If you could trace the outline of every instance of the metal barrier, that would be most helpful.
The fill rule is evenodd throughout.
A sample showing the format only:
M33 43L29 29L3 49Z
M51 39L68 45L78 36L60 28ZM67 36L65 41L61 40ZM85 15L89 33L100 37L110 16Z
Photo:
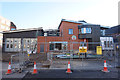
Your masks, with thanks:
M49 60L51 60L52 61L51 68L55 69L58 68L64 68L64 70L67 66L67 62L70 61L71 63L71 68L74 69L78 69L83 70L81 69L89 70L87 69L92 70L100 70L102 69L104 64L104 60L108 61L107 62L108 69L109 68L115 68L117 66L118 62L118 51L116 49L116 45L114 42L111 47L107 47L106 49L103 49L103 46L100 45L102 44L98 42L99 43L95 42L90 42L89 44L89 42L85 45L89 46L87 48L87 52L85 53L80 53L79 50L80 42L71 42L73 43L69 42L71 43L67 43L70 44L70 50L65 50L67 51L63 50L59 51L59 50L49 52L48 55L49 53L48 57L49 55ZM99 46L101 46L101 49L100 49L101 51L100 52L96 51L99 50L98 47Z
M75 69L84 70L82 69L89 70L101 70L103 69L104 61L105 59L107 62L108 69L109 68L113 68L117 66L118 60L118 52L116 48L116 45L118 44L113 43L108 46L104 46L99 42L68 42L65 41L61 42L41 42L37 43L37 45L36 50L37 48L37 54L33 53L33 51L31 51L31 53L28 57L28 52L22 51L22 49L15 55L11 55L11 61L13 70L14 69L24 70L25 68L29 68L28 64L32 65L32 67L33 69L34 61L36 61L39 70L41 68L56 69L66 69L68 64L68 61L70 61L71 65L71 69ZM30 46L28 49L30 50ZM16 65L17 63L17 67Z

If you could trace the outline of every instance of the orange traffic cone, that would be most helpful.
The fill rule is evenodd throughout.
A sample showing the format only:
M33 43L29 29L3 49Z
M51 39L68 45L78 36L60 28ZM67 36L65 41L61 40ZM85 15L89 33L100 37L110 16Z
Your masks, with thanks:
M68 67L66 73L72 73L71 69L70 68L70 61L68 61Z
M105 72L109 72L107 68L107 64L105 59L104 61L104 70L101 71Z
M32 74L37 74L37 71L36 62L34 62L34 69Z
M9 62L8 69L9 70L5 73L7 74L11 74L12 73L11 68L11 62Z

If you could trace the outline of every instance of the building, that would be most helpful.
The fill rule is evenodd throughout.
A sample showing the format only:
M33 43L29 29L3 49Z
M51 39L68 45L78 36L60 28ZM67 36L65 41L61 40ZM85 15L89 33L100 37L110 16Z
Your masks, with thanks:
M115 43L116 43L120 40L118 40L120 33L120 25L116 25L118 26L115 26L105 30L105 35L109 36L113 36Z
M85 43L92 42L100 42L101 30L104 30L109 28L98 25L94 24L90 24L85 21L74 21L70 20L62 19L59 26L57 31L54 32L58 35L54 35L54 33L50 31L48 31L46 32L48 33L44 32L49 35L45 36L38 36L38 44L39 42L38 47L38 53L41 52L56 51L54 50L58 51L56 50L60 51L61 50L68 51L72 49L75 50L78 50L80 45L80 43L87 42ZM89 50L95 50L97 45L101 45L99 44L89 44L87 45ZM50 43L48 44L42 44L40 43L45 42ZM48 34L51 33L51 35ZM71 47L72 45L72 48Z
M17 30L13 31L8 31L4 32L3 41L6 44L3 44L3 51L6 52L16 52L20 50L20 48L24 50L22 51L27 51L29 49L33 51L34 50L33 48L37 49L37 53L43 52L58 51L63 51L78 50L80 45L80 44L84 43L88 48L88 50L94 50L97 48L95 47L100 45L100 38L106 28L107 29L109 28L98 25L94 24L90 24L85 21L74 21L70 20L62 19L58 27L58 29L54 29L44 30L42 28L30 29ZM86 44L89 42L98 42L99 44ZM33 41L34 42L36 42L32 45L32 38L33 39L36 41ZM18 45L16 47L16 44L20 44ZM20 47L21 45L23 46L22 48ZM36 45L37 44L36 48L34 45ZM34 47L30 47L32 46L33 46ZM31 46L29 45L31 44Z
M105 35L108 36L112 36L117 47L118 45L119 47L120 41L120 25L116 25L118 26L115 26L105 30Z
M0 17L0 47L2 47L3 34L1 33L4 31L12 30L16 30L16 25L15 27L14 23L7 19L1 16Z
M2 51L5 52L18 52L22 50L22 51L26 51L30 49L30 50L34 51L38 51L36 50L37 48L37 36L43 36L43 29L41 28L34 28L30 29L20 29L12 31L4 31L3 36L3 43L6 43L4 44L3 45Z

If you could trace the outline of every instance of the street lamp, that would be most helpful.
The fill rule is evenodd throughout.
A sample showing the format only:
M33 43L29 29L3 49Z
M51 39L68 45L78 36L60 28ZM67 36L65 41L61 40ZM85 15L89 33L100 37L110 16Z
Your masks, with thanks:
M47 46L46 39L47 33L44 33L45 39L45 51L47 54Z

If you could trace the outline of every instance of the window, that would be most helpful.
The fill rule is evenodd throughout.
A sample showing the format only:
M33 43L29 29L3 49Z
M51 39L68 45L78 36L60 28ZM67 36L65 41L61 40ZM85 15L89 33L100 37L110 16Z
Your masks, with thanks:
M69 29L69 34L73 34L73 29Z
M111 47L112 49L113 45L113 42L111 41L104 41L105 48L110 48Z
M86 32L86 28L81 28L81 33L85 34Z
M62 45L61 43L55 43L55 49L57 50L61 50L62 48L61 44Z
M7 48L9 48L9 44L7 44Z
M24 43L24 48L26 48L26 45Z
M54 44L50 44L50 50L54 50Z
M14 48L17 48L17 44L14 44Z
M108 47L110 47L110 43L111 42L107 41L108 45Z
M10 48L13 48L13 44L12 45L11 43Z
M106 41L105 40L104 42L105 48L107 45Z
M15 28L11 28L11 30L17 30Z
M105 36L103 35L105 35L105 30L101 30L101 35Z
M86 33L91 33L91 28L86 28Z
M113 43L114 42L110 41L111 49L113 47Z
M86 34L87 33L91 33L91 31L92 33L91 28L81 28L80 30L79 28L79 33Z
M52 42L51 44L50 42L49 49L50 50L67 50L67 43L65 42Z
M62 49L65 50L67 50L67 44L63 43L62 45Z

